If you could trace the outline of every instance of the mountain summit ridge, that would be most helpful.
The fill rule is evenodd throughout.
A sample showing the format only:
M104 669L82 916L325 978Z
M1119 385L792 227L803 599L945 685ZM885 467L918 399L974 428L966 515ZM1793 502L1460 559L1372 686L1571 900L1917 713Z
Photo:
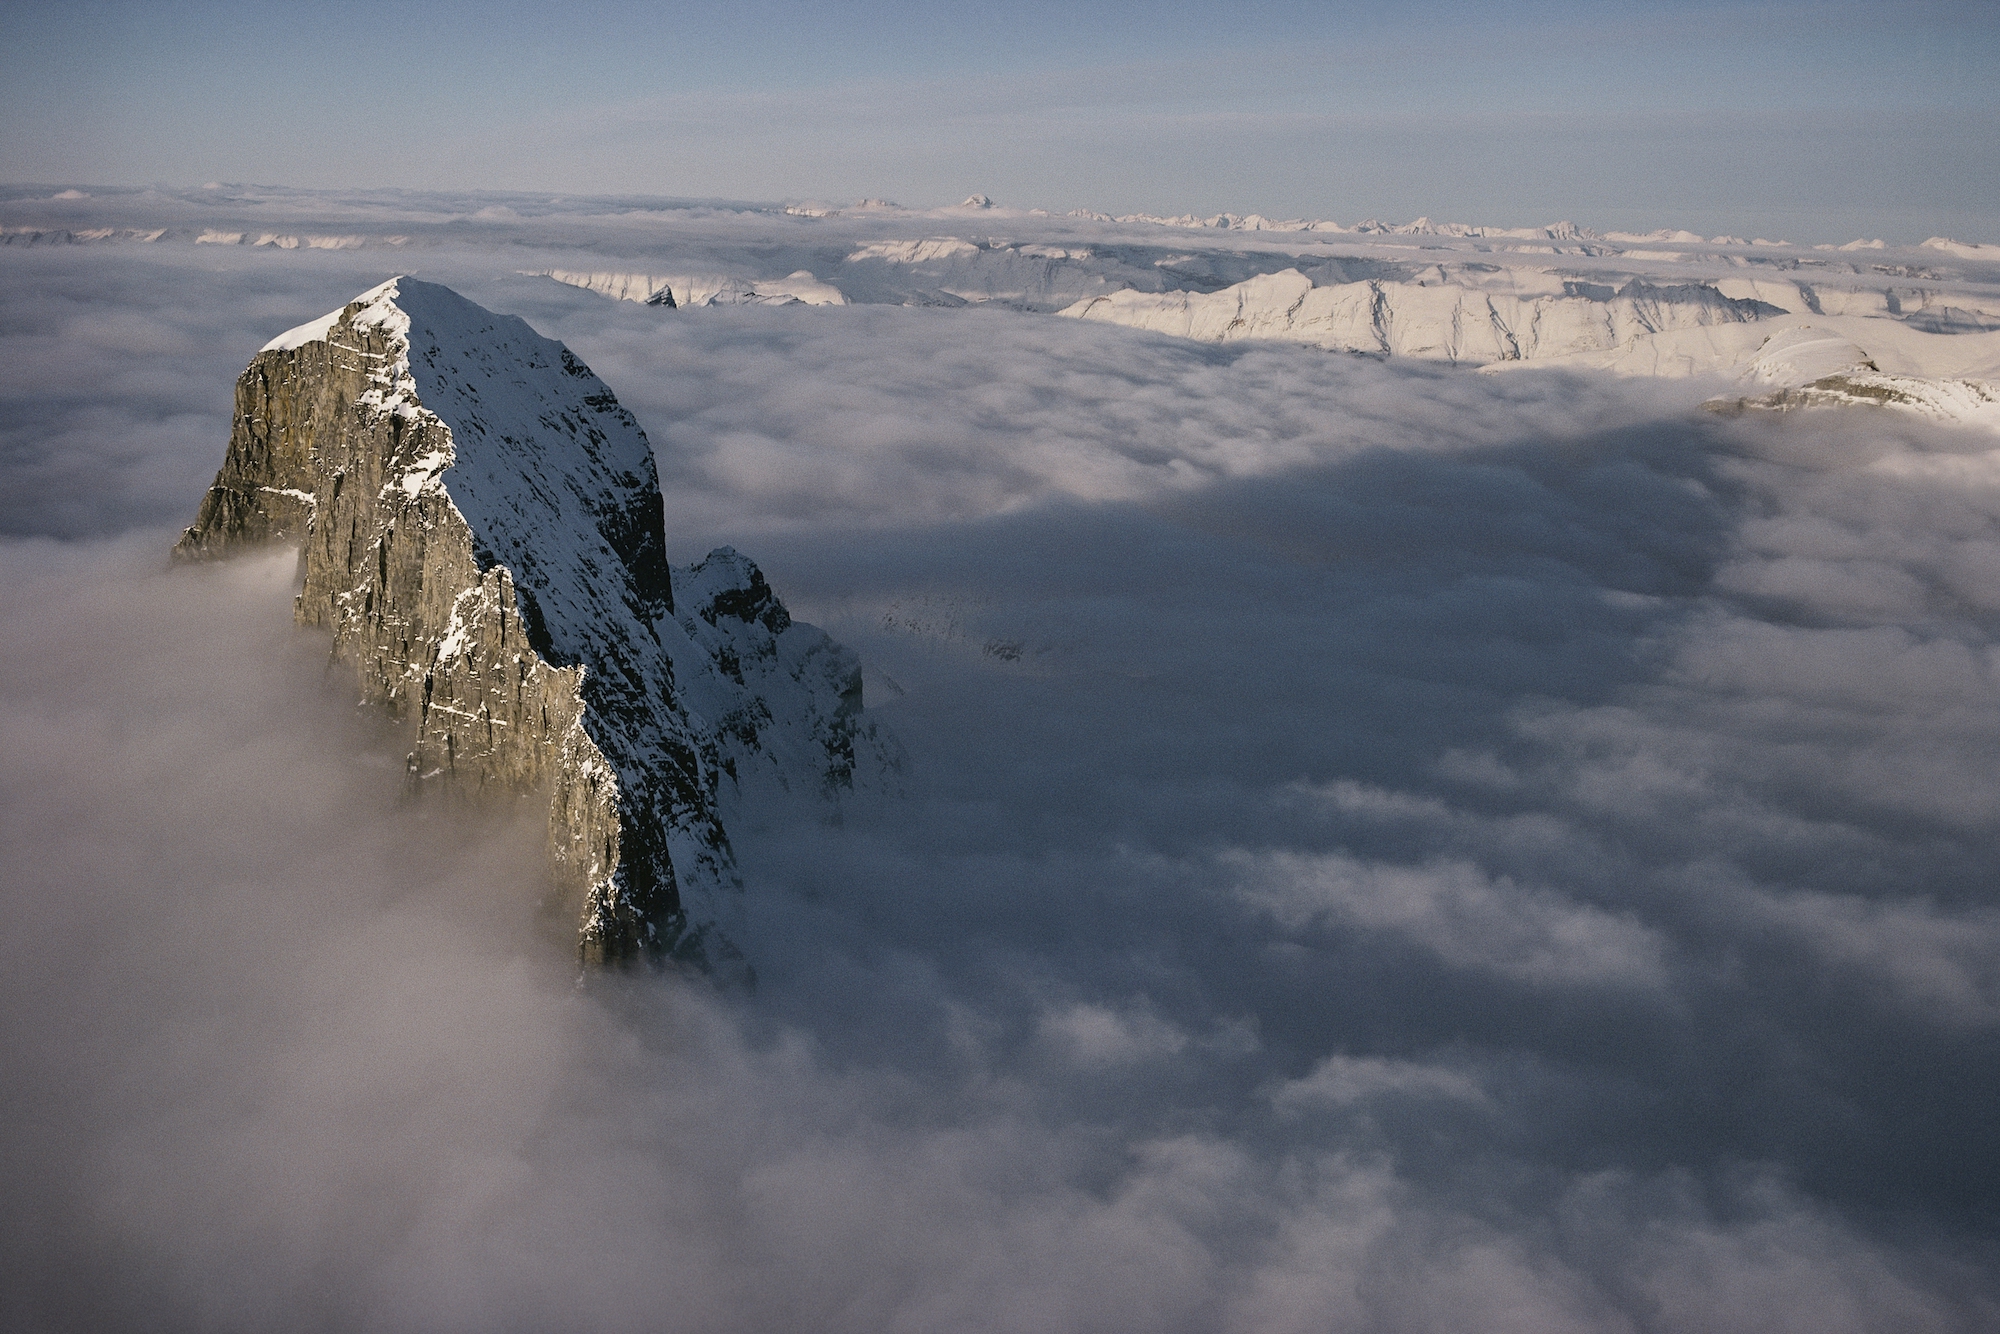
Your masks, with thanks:
M334 657L356 671L362 695L411 727L411 782L469 792L547 791L555 902L577 918L580 956L592 963L670 956L714 965L737 956L722 927L739 883L720 811L722 787L765 769L778 784L831 792L852 784L858 757L888 762L887 742L862 720L859 662L815 628L791 620L752 562L725 547L688 572L669 566L656 464L644 433L603 382L561 344L438 285L400 276L267 343L240 377L226 461L175 553L197 559L274 541L300 542L304 574L296 620L332 631ZM677 580L699 594L682 616L674 593Z

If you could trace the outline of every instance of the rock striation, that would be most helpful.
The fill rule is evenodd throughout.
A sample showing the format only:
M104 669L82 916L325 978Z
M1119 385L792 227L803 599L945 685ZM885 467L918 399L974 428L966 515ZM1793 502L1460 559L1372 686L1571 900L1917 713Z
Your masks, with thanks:
M894 764L887 741L863 718L859 662L818 630L792 620L753 563L727 547L688 570L669 566L655 459L639 425L583 362L515 317L493 314L444 287L400 276L268 344L239 378L227 458L175 553L201 559L269 543L298 543L304 572L296 620L332 632L334 657L357 674L362 700L382 706L409 728L412 783L462 793L546 793L555 905L576 920L581 957L597 964L667 956L712 965L738 957L719 925L739 884L720 808L726 790L753 785L833 794Z

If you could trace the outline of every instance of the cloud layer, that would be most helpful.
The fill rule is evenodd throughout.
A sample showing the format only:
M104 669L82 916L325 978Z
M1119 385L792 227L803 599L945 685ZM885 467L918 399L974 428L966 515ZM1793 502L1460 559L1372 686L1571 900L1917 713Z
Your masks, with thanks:
M656 977L576 983L556 931L538 918L534 819L402 805L394 750L290 626L287 560L166 572L161 555L221 455L233 374L265 338L374 282L368 256L9 255L0 611L0 836L7 846L0 1038L8 1324L18 1327L1348 1330L1974 1329L1992 1323L1999 1162L1986 1127L2000 1088L2000 912L1993 901L2000 711L1993 605L2000 495L1939 466L1986 443L1867 415L1721 424L1646 388L1535 374L1495 380L1275 348L1224 351L1029 315L889 309L656 311L510 274L503 257L463 251L427 272L570 343L636 412L660 451L677 559L732 541L759 559L791 606L862 652L872 705L911 751L906 794L848 802L836 822L775 808L738 812L754 995Z

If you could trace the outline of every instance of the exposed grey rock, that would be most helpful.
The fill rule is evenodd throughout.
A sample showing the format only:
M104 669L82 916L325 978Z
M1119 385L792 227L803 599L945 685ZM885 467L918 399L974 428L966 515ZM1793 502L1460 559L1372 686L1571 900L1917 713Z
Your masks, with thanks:
M581 956L596 963L667 955L715 964L736 954L719 928L738 882L718 807L724 781L832 794L891 763L887 741L862 719L859 662L817 630L792 621L752 562L724 547L687 572L669 568L656 468L643 431L591 371L559 344L436 285L399 277L267 345L240 378L226 461L175 551L197 559L273 542L300 543L304 573L296 619L332 631L335 657L356 672L362 696L408 724L412 781L457 792L547 792L555 901L577 921Z

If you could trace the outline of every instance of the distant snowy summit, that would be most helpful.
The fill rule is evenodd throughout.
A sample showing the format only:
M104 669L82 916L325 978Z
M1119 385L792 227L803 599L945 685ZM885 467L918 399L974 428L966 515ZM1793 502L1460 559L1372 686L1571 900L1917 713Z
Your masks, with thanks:
M859 663L818 630L793 620L752 561L725 547L688 570L669 566L656 466L646 437L608 388L565 347L436 285L399 277L270 342L237 382L235 417L224 465L175 551L201 558L273 541L300 543L305 577L296 619L333 632L335 657L356 672L363 699L383 706L408 729L410 781L459 793L546 794L555 904L576 922L581 956L596 963L669 956L718 966L738 959L726 929L738 884L724 820L725 796L755 788L827 795L879 778L893 763L890 743L863 717Z

